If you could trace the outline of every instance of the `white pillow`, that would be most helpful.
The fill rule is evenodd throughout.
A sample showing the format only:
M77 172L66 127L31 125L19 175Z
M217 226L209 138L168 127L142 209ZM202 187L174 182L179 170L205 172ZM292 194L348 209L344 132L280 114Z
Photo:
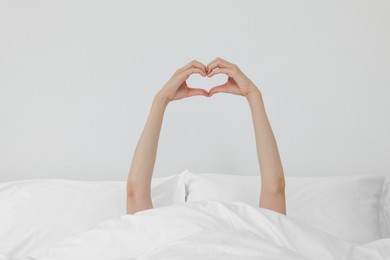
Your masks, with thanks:
M381 219L381 224L382 238L390 238L390 177L387 177L385 182L383 186L383 188L381 200L381 216L380 221Z
M107 219L126 214L126 181L87 181L52 179L35 179L0 183L0 253L6 254L13 257L23 257L61 240L74 233L88 229ZM154 207L159 207L185 201L185 191L183 174L171 175L173 176L152 179L152 187L151 191Z
M385 177L377 176L341 176L339 177L295 178L292 177L287 179L286 194L287 211L289 215L306 223L355 244L362 244L377 240L381 238L381 234L379 218L381 190Z
M261 184L259 176L247 176L227 174L195 174L188 171L184 177L187 192L186 201L216 200L223 202L244 202L257 208L259 204L260 184Z
M381 238L381 233L379 219L379 206L381 191L385 178L381 176L344 176L340 177L286 177L286 199L287 215L293 218L355 244L361 244ZM209 199L229 202L240 201L258 208L260 191L260 176L246 176L219 174L196 174L187 172L185 178L187 193L187 201L196 201Z

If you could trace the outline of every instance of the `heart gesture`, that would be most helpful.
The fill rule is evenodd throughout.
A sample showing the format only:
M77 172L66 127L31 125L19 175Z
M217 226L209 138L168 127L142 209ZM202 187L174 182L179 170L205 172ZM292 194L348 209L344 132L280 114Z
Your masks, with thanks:
M166 98L168 102L185 98L197 95L208 97L210 97L214 94L219 93L228 93L247 97L253 93L258 92L257 88L249 78L240 70L238 66L227 61L221 58L216 58L206 66L195 60L192 61L183 67L177 70L168 82L167 81L159 93ZM211 88L209 92L203 89L197 88L192 88L187 85L186 81L194 72L204 77L211 77L217 74L226 74L228 77L227 82L221 85Z
M246 75L242 72L238 66L220 58L216 58L206 66L199 62L194 60L176 71L172 77L164 85L154 98L146 124L136 148L131 166L127 183L127 213L130 214L153 207L151 195L151 182L157 151L159 137L165 111L167 106L170 101L177 100L197 95L209 97L217 93L227 93L244 96L247 100L251 111L256 140L256 145L261 177L261 182L259 207L269 209L286 215L285 184L284 173L275 138L272 131L265 109L261 92ZM212 77L217 74L226 74L228 78L225 84L212 87L209 92L203 89L197 88L192 88L187 85L186 81L194 72L204 77Z

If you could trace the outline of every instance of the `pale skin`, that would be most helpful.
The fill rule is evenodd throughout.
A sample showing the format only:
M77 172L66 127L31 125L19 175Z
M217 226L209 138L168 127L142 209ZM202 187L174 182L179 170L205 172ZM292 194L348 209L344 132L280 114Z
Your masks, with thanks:
M173 101L198 96L210 97L218 93L228 93L244 97L248 102L251 112L255 134L257 154L259 164L261 180L261 189L259 203L259 207L269 209L286 215L285 188L285 179L282 165L276 141L267 116L262 97L262 93L250 79L242 72L238 66L221 58L216 58L206 66L195 60L177 70L154 97L147 121L137 145L129 172L127 183L127 213L131 214L148 209L153 208L151 196L151 182L157 151L160 132L166 107ZM227 83L211 88L209 92L203 89L192 88L187 85L186 80L195 73L205 77L211 77L217 74L226 74L228 78Z

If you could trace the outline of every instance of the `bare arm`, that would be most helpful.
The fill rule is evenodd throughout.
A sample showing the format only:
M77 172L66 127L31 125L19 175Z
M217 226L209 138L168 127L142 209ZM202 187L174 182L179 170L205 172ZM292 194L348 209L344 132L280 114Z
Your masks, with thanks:
M164 113L168 103L161 95L156 95L153 100L153 102L146 124L139 140L135 151L129 173L127 185L127 213L132 214L139 211L152 208L152 202L150 192L151 184L151 180L155 163L159 137L163 119Z
M207 66L207 72L209 77L222 73L228 75L228 80L225 84L212 88L209 93L211 97L214 93L224 92L244 96L247 98L251 110L254 129L255 131L256 145L261 177L261 192L260 196L259 207L266 208L286 215L285 188L285 183L283 169L274 135L267 117L261 93L251 80L242 73L238 66L218 57Z
M253 93L253 95L247 96L252 115L253 124L255 132L257 153L261 175L261 190L259 206L263 208L267 208L281 213L286 215L285 190L285 183L283 169L276 141L268 119L266 113L260 90L258 93Z
M208 97L208 92L204 90L191 88L187 86L186 81L191 74L197 73L203 76L206 76L204 65L196 61L192 61L184 67L179 69L154 97L153 101L147 121L135 150L127 181L127 213L130 214L153 207L151 196L151 181L157 153L158 144L164 113L167 106L171 101L196 95L200 95Z

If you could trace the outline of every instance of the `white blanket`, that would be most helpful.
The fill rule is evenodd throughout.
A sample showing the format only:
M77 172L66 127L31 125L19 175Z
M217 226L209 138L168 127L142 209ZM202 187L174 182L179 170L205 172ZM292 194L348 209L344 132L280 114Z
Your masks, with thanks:
M79 233L53 246L35 251L28 259L44 260L95 259L104 260L135 259L143 260L152 259L281 259L288 260L305 259L328 260L359 259L381 260L390 259L390 239L383 239L365 245L355 246L318 230L297 222L284 215L265 209L255 208L243 203L223 203L215 201L203 201L177 204L161 208L150 209L131 215L126 215L103 222L91 230Z

